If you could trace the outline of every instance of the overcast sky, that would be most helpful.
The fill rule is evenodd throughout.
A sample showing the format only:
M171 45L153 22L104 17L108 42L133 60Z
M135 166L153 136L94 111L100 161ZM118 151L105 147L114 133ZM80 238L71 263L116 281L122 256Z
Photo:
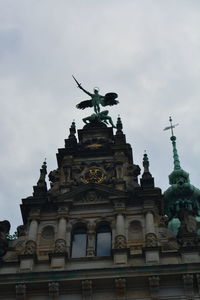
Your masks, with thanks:
M175 131L177 138L177 144L182 167L190 173L191 184L200 187L200 65L200 0L46 0L0 0L0 132L0 220L8 219L12 225L12 232L22 223L19 206L21 199L31 195L33 186L37 182L41 165L46 156L49 172L56 168L56 150L64 146L64 139L68 137L71 122L75 118L78 129L83 127L82 118L92 113L92 108L81 112L74 107L78 102L88 98L76 86L70 75L75 75L86 89L92 91L93 87L99 86L101 95L111 91L118 93L120 104L109 109L115 123L118 113L121 116L128 142L132 144L134 162L142 167L142 158L145 149L149 156L151 172L155 178L156 185L165 190L168 186L168 175L172 170L172 151L168 132L162 129L169 124L168 119L171 114L175 123L180 123Z

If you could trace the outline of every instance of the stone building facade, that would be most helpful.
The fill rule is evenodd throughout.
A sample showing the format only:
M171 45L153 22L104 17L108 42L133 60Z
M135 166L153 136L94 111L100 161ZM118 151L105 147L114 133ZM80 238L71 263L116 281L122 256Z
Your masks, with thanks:
M52 299L67 300L142 299L146 300L153 299L200 299L200 274L198 205L200 197L199 190L190 185L186 172L181 174L181 168L174 170L172 175L173 179L170 183L171 187L163 195L160 189L154 186L154 179L150 173L148 157L144 154L142 173L139 166L134 164L131 146L127 143L120 118L118 118L116 131L100 122L92 122L86 125L76 133L75 123L72 123L69 136L65 141L65 148L58 149L57 158L58 168L49 173L51 188L47 189L46 179L47 171L46 163L41 167L39 181L33 188L33 195L22 200L21 209L24 224L17 228L17 239L9 240L8 235L10 225L8 221L1 221L0 226L0 299L9 300L17 299L40 300ZM174 156L176 160L176 145L173 144ZM183 182L184 174L187 179ZM166 216L166 210L170 216Z

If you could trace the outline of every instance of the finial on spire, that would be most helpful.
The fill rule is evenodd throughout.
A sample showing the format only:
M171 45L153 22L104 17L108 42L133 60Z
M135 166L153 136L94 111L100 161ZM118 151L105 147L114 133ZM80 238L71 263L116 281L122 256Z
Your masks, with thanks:
M168 126L163 129L164 131L167 130L171 129L171 133L173 137L174 135L173 130L177 125L178 127L179 123L173 125L172 122L172 120L171 115L169 118L170 126Z
M143 159L143 163L144 171L142 175L142 177L140 181L141 181L141 186L144 188L150 188L154 187L154 179L151 174L149 170L149 161L148 156L146 152L146 149L144 152Z
M180 125L178 123L174 125L172 124L172 120L171 115L169 118L170 126L167 127L163 129L166 130L172 129L171 130L171 138L170 138L172 142L173 152L174 166L174 170L178 170L181 169L180 162L177 149L176 146L176 136L174 136L174 134L173 130L176 126Z

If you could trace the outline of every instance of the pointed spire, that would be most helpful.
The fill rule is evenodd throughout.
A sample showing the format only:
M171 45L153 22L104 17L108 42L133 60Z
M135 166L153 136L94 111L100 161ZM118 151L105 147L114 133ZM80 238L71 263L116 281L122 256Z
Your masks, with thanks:
M178 124L173 125L172 122L172 120L171 115L169 118L170 126L165 128L164 130L171 129L171 138L170 138L172 142L173 152L174 166L174 170L177 170L181 169L180 162L177 149L176 146L176 136L174 136L173 130Z
M146 152L146 149L143 157L143 164L144 170L141 181L141 186L144 187L154 187L154 179L151 174L149 170L149 161L148 156Z

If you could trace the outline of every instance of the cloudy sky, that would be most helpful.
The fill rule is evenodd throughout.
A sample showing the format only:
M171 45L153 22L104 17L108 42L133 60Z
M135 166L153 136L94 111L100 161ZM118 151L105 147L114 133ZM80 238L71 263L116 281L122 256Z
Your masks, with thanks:
M180 123L176 130L178 148L182 166L190 175L191 183L200 188L200 117L200 0L43 0L0 0L0 154L0 220L8 219L11 223L13 232L22 223L19 205L22 199L32 194L32 187L37 182L41 165L46 156L49 171L56 168L56 150L64 146L64 139L68 137L70 124L74 118L79 129L83 126L82 118L92 113L92 108L80 112L74 107L78 102L87 98L76 86L71 77L72 73L78 78L84 87L91 91L97 85L102 94L111 91L118 92L120 104L110 109L111 116L116 122L117 114L121 116L128 142L132 143L134 162L141 165L144 149L148 153L152 172L157 186L165 190L168 185L168 175L172 169L172 154L169 132L162 130L168 123L169 114L173 117L175 123Z

